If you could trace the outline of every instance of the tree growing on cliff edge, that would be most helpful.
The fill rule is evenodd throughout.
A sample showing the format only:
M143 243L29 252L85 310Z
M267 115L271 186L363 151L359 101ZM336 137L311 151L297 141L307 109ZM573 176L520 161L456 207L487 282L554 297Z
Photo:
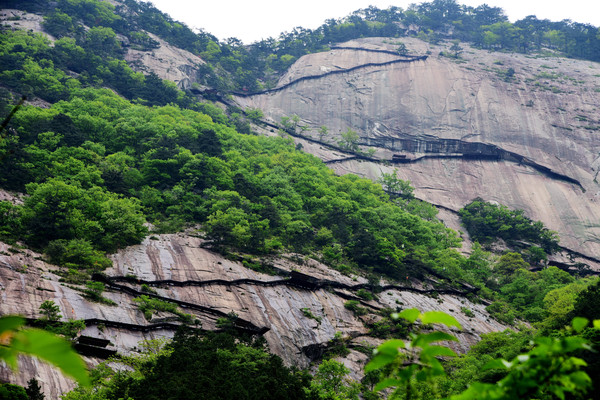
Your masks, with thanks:
M310 384L310 389L304 389L311 398L323 400L337 400L341 399L350 400L359 400L360 384L348 378L350 370L341 362L332 359L330 360L324 360L319 366L317 372Z
M391 192L393 195L398 196L405 199L413 199L414 197L413 193L414 189L410 184L410 182L397 178L397 169L394 169L394 173L382 173L381 177L378 179L378 183L380 183L387 192Z
M318 133L319 142L320 141L324 141L323 140L329 133L327 126L323 125L319 128Z
M341 133L340 141L338 141L338 145L343 149L349 151L355 152L359 151L358 143L359 137L358 133L352 129L348 128L348 130Z
M32 378L28 381L28 385L25 390L27 394L29 400L44 400L45 398L38 381L36 378Z
M454 57L458 59L460 55L463 51L463 48L459 45L459 41L454 39L453 44L450 48L450 52L451 50L454 54Z
M39 307L39 312L43 315L43 319L49 322L54 322L59 321L62 316L60 313L60 308L51 300L45 300Z

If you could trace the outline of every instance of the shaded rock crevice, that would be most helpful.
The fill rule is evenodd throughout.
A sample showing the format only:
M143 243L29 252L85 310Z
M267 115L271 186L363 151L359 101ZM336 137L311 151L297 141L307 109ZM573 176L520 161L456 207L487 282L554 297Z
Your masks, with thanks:
M135 296L145 295L159 300L173 303L181 307L204 313L213 315L220 318L227 318L229 314L209 306L205 306L158 295L153 293L139 291L131 287L125 285L121 285L114 282L109 278L101 274L94 274L91 279L93 280L104 283L108 288ZM254 334L262 335L271 329L268 327L259 327L251 322L238 317L235 321L234 325L236 329Z
M506 161L530 167L535 170L552 179L566 182L577 186L585 192L584 188L578 180L569 176L559 173L520 154L503 149L497 145L479 142L471 142L458 139L425 138L379 137L377 138L362 138L358 144L364 146L384 148L392 151L408 153L394 156L391 162L400 164L405 163L413 163L432 158L459 158L469 161ZM327 164L359 159L372 159L360 156L353 156L345 158L326 161ZM423 154L416 157L410 157L410 154Z
M288 286L303 290L312 291L322 289L343 289L351 291L357 291L361 289L372 289L372 285L368 283L362 283L351 285L336 281L321 279L295 271L291 271L290 278L271 280L267 281L252 279L222 280L222 279L177 281L171 280L161 280L151 281L124 276L120 276L108 277L100 274L96 274L91 278L104 283L112 288L137 295L143 294L153 297L175 302L177 301L150 293L140 292L128 286L118 284L114 282L126 282L134 284L145 284L151 286L176 286L180 287L191 286L196 286L198 287L216 285L235 286L244 284L268 287L279 286ZM434 293L464 296L477 291L475 288L465 286L465 291L450 288L428 289L421 289L416 287L394 284L388 284L376 287L381 291L390 290L406 291L423 294L432 294Z

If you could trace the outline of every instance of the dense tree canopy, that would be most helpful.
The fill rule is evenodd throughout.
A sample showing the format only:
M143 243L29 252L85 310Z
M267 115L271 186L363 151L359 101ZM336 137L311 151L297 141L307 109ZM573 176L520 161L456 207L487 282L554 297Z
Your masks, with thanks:
M545 228L541 222L532 220L525 216L523 210L509 210L506 206L489 203L477 198L472 201L459 211L463 225L467 228L472 238L483 243L488 243L498 239L502 239L513 244L522 241L539 246L547 253L551 253L558 250L558 234Z
M140 31L145 30L178 47L183 48L203 58L207 63L202 67L201 82L225 91L235 90L254 91L273 86L292 63L303 55L328 49L332 44L362 37L398 37L414 35L434 43L442 39L469 41L475 46L492 50L513 51L528 53L546 48L567 56L600 61L600 35L597 27L568 20L554 22L531 15L514 23L509 22L502 9L484 4L477 7L462 5L454 0L437 0L410 5L406 10L395 6L383 9L371 6L354 12L346 17L327 20L315 30L297 27L274 38L265 39L247 46L234 37L221 42L214 36L202 30L195 31L160 11L149 2L126 0L118 7L99 0L59 0L54 10L45 17L44 26L50 33L63 40L74 39L70 44L74 69L82 69L80 61L94 62L87 52L93 50L103 54L117 57L123 44L115 42L113 35L117 34L127 38L125 45L145 49L156 47L156 42ZM101 79L126 87L136 86L118 63L112 65L109 71L103 71ZM36 10L41 9L37 0L20 1L18 6ZM131 99L140 96L134 88L130 88ZM83 25L95 27L87 33ZM150 91L153 83L147 81L146 85Z

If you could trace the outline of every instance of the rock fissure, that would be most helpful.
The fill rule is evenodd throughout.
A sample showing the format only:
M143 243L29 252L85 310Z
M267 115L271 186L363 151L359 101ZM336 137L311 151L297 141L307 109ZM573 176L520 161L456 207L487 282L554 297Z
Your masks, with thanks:
M334 50L348 50L361 51L377 53L388 54L392 55L397 56L405 57L410 60L418 57L419 56L415 56L405 55L401 54L396 51L379 49L373 49L360 47L346 46L332 46L331 49Z
M366 137L361 140L358 145L363 145L384 148L395 151L414 153L425 153L421 157L411 158L405 157L396 159L396 163L413 163L429 158L460 158L468 160L498 160L507 161L530 167L550 178L577 185L582 191L586 191L578 180L555 171L534 161L527 157L517 153L503 149L496 145L479 142L469 142L458 139L431 139L391 137L370 138Z
M275 88L257 92L251 93L233 92L234 95L241 97L248 97L265 94L275 93L283 90L304 81L320 79L329 76L337 74L344 74L356 71L364 68L385 66L400 63L408 63L427 60L428 56L414 56L413 58L407 59L400 59L377 63L367 63L348 68L331 71L321 74L304 76L293 80L285 84Z
M158 295L153 293L142 292L128 286L115 283L110 280L110 278L100 274L94 274L91 279L103 283L109 288L118 291L126 293L133 296L138 296L145 295L152 298L173 303L185 308L209 314L212 314L218 317L228 318L228 314L213 307L201 305ZM257 326L251 322L240 318L235 319L235 329L246 330L254 334L262 335L271 329L268 327L261 327Z
M114 282L126 282L134 284L144 284L152 286L176 286L180 287L191 286L196 286L198 287L216 285L232 286L243 285L252 285L269 287L278 286L288 286L304 290L312 291L326 288L337 289L343 289L353 291L373 288L369 283L362 283L354 285L350 285L340 282L316 278L312 276L293 271L290 278L267 281L252 279L222 280L222 279L177 281L171 280L161 280L151 281L124 276L117 276L109 277L99 274L95 274L92 279L102 282L113 288L138 295L145 294L151 297L159 298L167 300L171 299L149 293L140 292L128 286L120 285ZM383 285L378 287L379 290L393 290L413 292L423 294L450 294L462 296L478 291L474 288L468 288L468 290L462 291L454 289L420 289L415 287L393 284ZM337 291L333 292L340 297L348 296ZM172 300L175 302L179 300Z

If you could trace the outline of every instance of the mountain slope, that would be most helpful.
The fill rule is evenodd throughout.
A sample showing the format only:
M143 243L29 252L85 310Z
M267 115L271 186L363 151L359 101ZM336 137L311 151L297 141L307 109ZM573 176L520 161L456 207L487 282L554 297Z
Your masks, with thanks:
M29 192L40 207L26 201L28 226L53 228L27 232L19 238L42 251L47 245L107 236L100 234L107 228L114 243L93 243L103 251L138 242L142 236L120 242L119 217L124 210L134 210L140 226L144 216L168 231L199 224L211 241L202 240L193 232L160 235L155 231L141 243L113 253L104 275L78 274L69 259L60 268L44 262L40 253L3 243L0 252L1 313L19 313L34 319L43 300L55 300L65 318L85 319L87 326L82 335L110 341L109 351L131 352L140 339L172 335L183 315L156 311L150 321L139 305L141 296L170 303L211 331L233 310L237 329L264 335L272 350L288 363L305 367L318 360L339 331L351 352L344 360L359 378L370 347L392 330L388 314L402 307L445 311L455 316L464 327L457 350L464 351L484 333L506 328L490 318L484 304L471 302L473 288L452 280L468 274L467 261L452 248L459 242L433 216L420 220L401 199L389 198L378 185L352 177L337 178L313 158L294 150L291 141L243 136L234 131L236 110L228 99L230 118L211 105L198 103L152 76L130 74L122 56L137 70L176 81L181 89L202 81L205 63L194 54L173 47L150 33L154 49L132 49L123 36L115 38L127 51L111 54L111 62L135 82L149 86L128 88L129 102L120 97L120 81L81 80L82 91L64 90L56 103L36 101L48 109L27 108L15 117L11 151L4 152L23 173L20 183L7 173L2 182ZM537 59L470 49L459 59L437 56L444 47L433 47L415 39L403 39L416 57L398 56L396 39L363 39L332 47L330 51L306 56L293 65L274 90L251 96L241 93L235 100L245 108L260 108L275 122L297 113L311 138L295 138L305 151L320 156L339 174L354 173L375 179L397 167L399 176L416 186L418 196L440 206L448 225L460 230L455 211L477 195L525 210L529 216L560 232L565 246L593 257L598 245L594 202L597 143L593 136L598 124L595 107L598 81L596 64L562 59ZM3 369L1 378L25 383L33 374L42 378L45 389L54 396L72 386L55 372L31 361L17 378ZM69 218L63 234L59 213L43 211L54 187L60 195L93 199L93 207L68 199L85 218ZM336 136L349 128L360 132L359 145L376 149L372 160L340 151ZM106 285L104 296L119 306L91 302L85 279ZM333 133L324 139L339 149L313 139L323 124ZM397 278L375 286L373 271ZM64 77L81 78L84 67L74 71L65 66ZM0 227L18 210L4 207ZM154 103L153 95L167 88L171 96ZM39 42L39 59L54 53ZM372 289L379 298L368 301L361 289ZM99 57L92 57L100 74L107 71ZM23 202L0 191L0 196L20 206ZM95 55L93 46L82 39L87 55ZM146 107L171 103L171 99L181 100L180 106ZM88 88L105 83L114 91ZM353 312L365 307L369 315L355 316ZM260 131L273 136L275 125ZM18 14L38 24L41 18ZM253 270L276 271L276 277ZM490 270L495 260L487 260L484 267ZM345 276L317 260L345 272ZM205 114L185 110L186 105Z
M229 260L204 248L204 240L179 233L147 239L140 245L130 247L112 255L114 267L105 271L108 276L125 278L125 282L115 281L103 295L118 304L113 306L90 302L75 286L60 283L57 267L40 261L39 254L26 250L20 251L0 242L0 292L3 314L19 313L29 318L39 317L38 306L45 300L54 300L65 318L86 320L87 328L80 334L110 341L108 349L124 354L135 352L138 341L173 335L178 322L170 313L156 313L151 321L147 321L132 298L144 294L140 282L148 282L159 296L186 303L181 309L199 321L203 329L214 330L218 319L233 311L244 321L267 330L264 335L271 351L283 358L287 364L308 367L311 361L319 359L337 332L347 338L350 354L344 358L355 378L359 378L367 356L362 352L382 340L371 337L365 325L381 320L376 311L387 307L395 310L397 306L417 307L423 311L442 310L456 317L463 327L463 331L454 333L461 341L453 347L462 353L479 340L481 334L502 330L507 327L490 318L483 304L476 304L453 291L447 293L432 281L421 283L415 281L399 283L405 288L388 288L379 293L376 300L364 301L353 290L314 285L296 280L297 284L290 284L289 277L273 276L251 271L240 262ZM24 358L18 375L0 368L0 379L24 385L34 376L39 380L46 395L56 399L59 394L73 388L73 382L65 379L54 369L42 363L30 361ZM313 278L350 287L367 283L365 278L345 276L313 260L301 265L289 259L278 257L268 261L282 272L298 271ZM357 317L343 305L349 299L356 299L373 314ZM179 285L154 283L162 280L193 283ZM469 317L460 310L466 307L475 314ZM90 357L88 361L93 365L102 360ZM307 309L317 320L307 316Z
M417 39L402 38L414 55L432 54L425 60L387 65L371 65L345 73L339 71L367 64L385 63L397 57L384 52L363 51L368 49L393 50L388 39L369 38L345 43L330 52L307 55L294 64L278 86L296 82L278 91L237 98L242 105L262 108L273 121L296 114L308 129L306 135L316 138L318 128L325 124L333 134L325 141L335 144L341 132L351 129L360 134L359 144L377 148L376 159L391 161L393 153L407 157L403 163L390 166L349 161L330 164L339 173L352 172L375 179L382 173L398 168L398 177L411 181L418 197L456 211L477 196L526 211L528 216L559 232L563 246L593 257L600 251L599 207L597 200L600 190L596 177L600 166L598 133L600 122L597 105L600 99L600 63L552 57L535 58L523 55L496 53L470 48L458 59L438 55L447 47L430 45ZM303 79L330 71L339 72L308 80ZM326 161L339 156L322 156Z

